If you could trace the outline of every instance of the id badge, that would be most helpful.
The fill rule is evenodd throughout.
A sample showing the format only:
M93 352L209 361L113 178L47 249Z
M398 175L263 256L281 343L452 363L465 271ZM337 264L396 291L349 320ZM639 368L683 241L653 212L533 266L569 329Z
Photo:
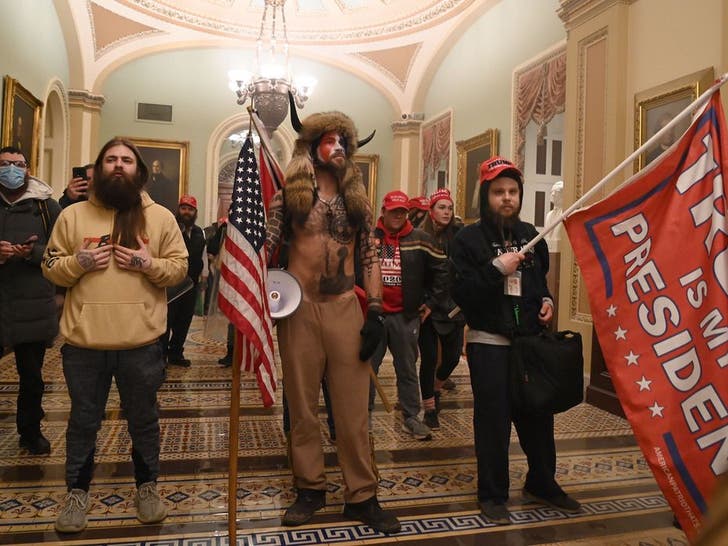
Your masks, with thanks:
M505 295L512 296L521 296L521 271L515 271L515 272L507 276L504 281L504 291Z

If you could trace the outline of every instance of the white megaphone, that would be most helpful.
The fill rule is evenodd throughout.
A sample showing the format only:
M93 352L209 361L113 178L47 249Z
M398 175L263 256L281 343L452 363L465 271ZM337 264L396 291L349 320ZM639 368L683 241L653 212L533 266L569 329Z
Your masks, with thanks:
M299 306L302 300L302 291L299 282L293 275L282 269L269 269L267 273L267 278L266 289L268 296L269 309L271 318L276 320L285 318L294 313Z

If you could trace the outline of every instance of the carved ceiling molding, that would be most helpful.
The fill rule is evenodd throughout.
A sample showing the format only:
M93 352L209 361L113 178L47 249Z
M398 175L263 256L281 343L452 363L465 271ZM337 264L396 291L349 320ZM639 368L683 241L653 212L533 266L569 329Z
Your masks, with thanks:
M391 124L391 127L393 132L393 136L410 136L414 135L419 136L421 126L423 122L422 120L407 120L403 121L396 121Z
M287 19L288 38L291 43L316 42L360 42L414 32L428 27L454 15L473 3L476 0L437 0L415 13L408 13L396 20L361 27L344 29L337 28L331 29L302 30L296 28L295 19ZM156 0L118 0L119 3L173 23L201 31L255 40L259 32L259 17L255 18L250 25L214 19L197 14L184 12L178 7L170 7ZM326 23L331 23L331 18L325 18Z
M117 14L93 2L89 2L87 8L94 48L94 58L97 62L102 56L121 46L144 37L157 34L165 34L161 30L153 28Z
M105 102L105 97L102 95L97 95L85 90L80 90L68 89L68 101L69 107L80 107L86 110L93 111L101 111L102 108Z
M569 31L580 26L586 21L595 17L616 5L630 5L638 0L560 0L560 7L557 11L557 15L561 18L567 31Z
M359 53L353 55L381 72L391 80L403 91L406 87L408 78L417 55L422 47L422 42L399 47Z

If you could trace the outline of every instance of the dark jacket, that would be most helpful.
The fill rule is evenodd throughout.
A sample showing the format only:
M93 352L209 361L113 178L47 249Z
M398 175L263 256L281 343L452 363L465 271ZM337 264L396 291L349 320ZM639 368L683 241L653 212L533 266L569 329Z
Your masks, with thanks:
M402 278L403 306L403 313L408 319L418 315L420 306L425 302L431 309L441 303L446 295L448 279L446 257L428 234L419 229L413 229L409 234L399 237ZM378 256L380 257L384 232L380 222L373 232Z
M80 196L77 200L73 200L69 197L65 191L58 201L61 207L61 208L65 208L73 204L87 200L87 196Z
M188 253L188 275L194 283L198 283L203 270L203 253L205 252L206 242L203 229L193 224L189 238L183 228L182 234Z
M449 248L449 258L452 268L452 298L461 307L470 328L511 337L515 334L533 334L542 329L537 319L545 297L551 297L546 284L546 276L549 266L548 247L544 240L539 241L535 247L526 253L526 260L519 266L522 276L520 297L508 296L504 294L504 277L492 263L494 258L506 251L518 251L538 234L535 227L528 223L519 221L512 229L514 245L506 249L498 232L490 225L480 221L465 227L456 235Z
M35 234L38 238L28 259L11 258L0 266L0 345L13 346L22 343L50 341L58 334L58 319L54 296L56 287L43 277L40 265L52 228L61 210L59 204L51 198L51 189L40 181L31 178L26 192L20 199L10 204L0 196L0 240L16 243L23 242Z
M457 306L453 299L452 300L450 283L453 276L449 274L447 288L442 301L438 303L432 311L430 318L436 331L442 335L446 335L452 331L456 326L462 327L465 323L465 319L463 313L458 313L452 319L447 315ZM421 229L432 236L434 241L440 248L446 256L449 256L449 247L451 242L463 226L461 223L457 223L453 220L446 228L438 233L435 232L433 224L432 218L428 215L421 225Z

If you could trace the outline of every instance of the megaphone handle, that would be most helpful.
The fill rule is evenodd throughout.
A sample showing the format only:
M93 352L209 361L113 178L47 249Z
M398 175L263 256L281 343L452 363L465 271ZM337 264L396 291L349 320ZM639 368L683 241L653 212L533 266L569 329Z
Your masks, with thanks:
M391 404L389 400L379 382L376 374L370 364L368 364L369 371L371 379L373 382L376 390L380 397L385 408L388 413L392 413L393 409Z

